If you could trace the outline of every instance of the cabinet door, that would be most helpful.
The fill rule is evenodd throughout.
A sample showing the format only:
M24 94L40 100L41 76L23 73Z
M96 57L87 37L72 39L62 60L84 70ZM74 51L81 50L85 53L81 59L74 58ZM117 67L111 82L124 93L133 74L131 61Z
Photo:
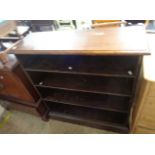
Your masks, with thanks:
M31 93L27 88L27 86L23 83L24 82L20 79L24 77L22 77L18 76L16 71L19 69L20 72L22 72L21 68L19 68L17 67L14 72L8 71L0 71L0 95L7 97L9 100L10 96L12 98L18 99L23 101L27 101L32 103L33 101L34 103L36 99L37 101L37 96L34 96L34 92L33 91L31 95ZM26 75L22 75L26 77L25 78L27 78ZM31 90L34 91L36 90ZM30 82L29 83L30 85Z

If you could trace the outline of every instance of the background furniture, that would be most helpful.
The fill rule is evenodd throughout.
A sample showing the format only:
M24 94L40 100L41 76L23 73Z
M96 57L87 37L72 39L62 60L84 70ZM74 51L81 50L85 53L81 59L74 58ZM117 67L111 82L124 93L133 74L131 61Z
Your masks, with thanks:
M54 20L31 20L29 21L28 21L31 28L32 32L45 31L50 31L57 30L58 29L58 25L56 21Z
M104 27L102 28L109 27L121 27L119 26L127 24L127 22L119 20L93 20L93 22L91 23L93 23L91 27L94 28L101 28Z
M18 26L16 21L10 20L1 20L0 23L0 37L8 36L19 37L25 36L29 33L30 27L28 26Z
M40 116L44 119L48 118L47 117L46 115L48 110L45 105L41 102L39 94L37 92L33 86L31 82L24 71L23 71L22 67L14 55L10 54L8 57L8 62L4 63L6 64L0 63L0 97L1 99L11 101L9 105L5 106L5 107L14 109L26 112Z
M15 21L12 21L0 20L0 37L5 36L12 31L16 29L16 25Z
M17 28L16 25L14 21L4 21L3 26L3 28L1 24L0 31L0 36L1 48L2 46L0 53L0 97L1 99L11 101L10 104L4 106L6 107L31 113L42 117L45 121L47 118L47 112L48 110L44 103L41 102L39 94L33 86L30 80L24 71L22 67L16 58L13 54L9 55L6 53L11 50L17 46L19 42L21 42L20 37L25 36L28 31L28 29L22 29L25 27L20 27L20 31L18 34L14 33L14 37L8 35Z
M25 37L30 31L30 27L26 26L16 26L16 30L11 31L8 35L8 36L13 37Z
M134 25L141 24L145 24L146 20L125 20L128 24L129 25Z
M50 110L49 115L52 118L91 126L128 134L130 126L131 109L134 102L137 81L138 81L139 72L143 55L148 54L145 37L145 33L143 27L125 27L123 28L105 28L104 30L97 29L81 31L44 32L31 34L24 38L23 42L11 53L15 54L22 65L26 73L30 78L34 87L38 90L41 97L42 102L46 104Z
M74 20L58 20L55 22L57 22L60 30L71 30L76 28L76 21ZM74 21L74 22L73 23L73 21Z
M92 20L93 25L94 24L105 23L117 22L120 22L122 20Z
M137 104L135 105L133 118L132 133L155 133L155 74L154 70L155 60L155 47L154 42L155 38L155 34L147 34L148 44L149 42L149 47L151 54L151 56L148 56L144 57L143 63L143 67L141 73L140 87L139 90L140 90L137 96Z
M14 21L1 21L0 24L0 59L3 64L7 63L8 61L8 59L7 52L13 48L18 45L18 44L24 36L26 36L29 32L29 28L25 27L20 27L16 26L16 22ZM13 38L12 35L12 31L13 33Z
M16 29L16 25L14 21L10 21L0 20L0 37L2 37L8 34L12 31ZM5 50L5 46L3 45L1 39L0 42L0 51L1 51Z
M147 20L145 26L146 24L146 32L149 33L155 33L155 20Z

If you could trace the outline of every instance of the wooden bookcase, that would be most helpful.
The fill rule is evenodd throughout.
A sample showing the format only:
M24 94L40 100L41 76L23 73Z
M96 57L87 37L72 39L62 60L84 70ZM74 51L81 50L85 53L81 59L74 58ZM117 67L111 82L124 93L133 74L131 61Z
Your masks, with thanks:
M126 28L121 28L98 30L94 30L70 32L64 32L38 33L32 34L25 38L22 44L13 52L17 57L34 86L40 94L42 101L49 107L49 117L74 123L82 124L123 133L128 133L130 129L130 125L131 109L134 102L140 67L141 67L142 57L145 54L149 54L147 50L144 30L139 27L128 27ZM131 39L132 36L135 39Z
M65 119L69 121L75 121L81 123L92 125L103 128L107 129L111 129L114 131L128 132L129 128L129 120L130 110L132 103L133 96L135 91L135 86L137 78L140 65L141 57L137 56L100 56L60 55L30 55L18 54L17 57L20 62L30 77L34 85L40 93L44 102L47 104L50 109L50 116L59 119Z

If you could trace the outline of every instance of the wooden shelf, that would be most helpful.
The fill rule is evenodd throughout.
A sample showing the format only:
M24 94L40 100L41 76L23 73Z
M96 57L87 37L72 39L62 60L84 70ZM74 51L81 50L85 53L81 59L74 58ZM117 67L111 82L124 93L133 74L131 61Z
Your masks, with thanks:
M61 89L68 90L76 91L89 92L95 93L108 94L122 96L131 96L132 80L133 79L129 79L125 78L124 79L120 78L116 78L104 77L105 78L91 76L73 75L67 76L69 75L63 74L44 73L36 72L29 72L29 74L31 77L36 87L44 87Z
M65 105L56 103L52 102L54 103L48 103L48 104L50 108L50 114L49 114L51 118L59 119L61 120L65 120L69 121L69 120L73 121L73 120L78 122L76 123L81 123L87 125L89 125L106 129L113 129L113 131L115 131L119 132L119 131L127 133L128 131L128 126L126 125L127 115L125 114L117 113L113 112L109 112L102 110L97 110L88 108L76 107L78 106Z
M23 65L27 71L48 72L56 73L73 74L85 75L104 76L134 78L135 76L135 66L137 62L137 57L130 57L128 58L124 56L112 57L114 56L107 56L101 57L97 56L91 57L93 56L81 56L63 55L59 56L55 55L56 56L44 55L17 55L18 58Z
M114 96L108 95L103 95L87 93L75 92L69 91L57 90L53 89L53 90L46 88L40 88L39 90L42 95L44 101L55 102L66 104L79 106L91 108L97 109L101 109L109 111L113 111L125 113L128 113L130 105L129 104L129 99L131 98L125 97Z
M92 73L82 72L68 71L53 70L49 70L37 69L32 69L26 68L25 71L30 72L38 72L53 73L67 74L80 75L84 75L95 76L110 77L115 77L130 78L135 78L135 76L133 75L128 75L109 73Z

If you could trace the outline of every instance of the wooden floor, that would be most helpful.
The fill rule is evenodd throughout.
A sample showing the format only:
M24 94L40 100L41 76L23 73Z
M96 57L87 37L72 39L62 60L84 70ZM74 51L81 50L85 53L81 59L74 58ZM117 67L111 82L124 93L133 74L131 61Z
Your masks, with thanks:
M49 122L45 122L43 121L39 118L35 116L28 114L20 112L14 111L10 111L11 113L10 117L0 128L0 133L3 134L43 134L107 134L112 133L112 132L101 130L84 126L68 123L55 120L50 120Z

